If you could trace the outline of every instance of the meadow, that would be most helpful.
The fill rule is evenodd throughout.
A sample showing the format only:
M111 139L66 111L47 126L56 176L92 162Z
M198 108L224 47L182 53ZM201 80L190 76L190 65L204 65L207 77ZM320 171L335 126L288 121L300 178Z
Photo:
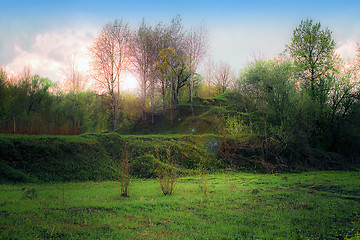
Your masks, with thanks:
M158 179L131 179L129 197L122 197L120 193L120 181L102 181L6 184L0 185L0 239L7 239L349 239L360 239L360 184L359 171L353 171L321 171L297 173L267 174L225 172L213 174L196 174L177 179L173 194L166 196L162 193Z

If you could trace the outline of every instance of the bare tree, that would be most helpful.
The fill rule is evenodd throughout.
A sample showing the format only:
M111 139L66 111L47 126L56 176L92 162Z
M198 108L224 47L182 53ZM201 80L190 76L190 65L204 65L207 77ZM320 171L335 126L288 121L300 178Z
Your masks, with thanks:
M85 74L79 71L78 62L78 57L75 52L68 57L68 67L63 70L65 75L65 81L60 84L60 91L67 94L68 99L71 101L71 113L70 118L73 124L72 131L73 134L79 134L80 119L79 114L79 109L80 101L78 93L84 91L88 82Z
M84 91L88 83L87 78L85 74L79 71L78 62L78 57L76 53L73 54L71 54L68 58L68 66L65 70L64 68L65 80L61 86L61 90L67 92L79 92Z
M134 67L134 69L138 76L138 81L140 88L140 93L142 101L142 119L146 121L146 101L147 91L150 85L151 80L152 76L152 71L154 63L153 52L154 51L153 46L152 31L151 27L145 24L144 19L142 23L137 32L132 34L132 39L131 43L130 48L131 61Z
M214 77L215 82L214 83L218 89L218 93L220 94L224 93L231 83L231 76L230 65L227 63L221 62L216 66L215 79Z
M92 48L90 49L92 56L93 78L97 82L98 86L110 95L110 108L111 130L114 130L118 124L118 118L120 94L120 76L127 68L129 64L128 48L130 29L127 23L125 23L121 20L116 20L107 24L106 24L96 38Z
M215 81L214 80L214 63L213 59L209 56L204 64L202 72L204 79L204 83L206 84L207 92L206 97L212 97L213 95L212 86Z
M191 103L192 115L194 115L193 104L193 96L194 80L194 76L198 67L200 63L206 55L207 49L207 32L203 25L197 28L192 28L187 34L185 42L186 42L185 47L185 52L187 56L188 62L189 67L191 76L190 75L189 90L189 99Z

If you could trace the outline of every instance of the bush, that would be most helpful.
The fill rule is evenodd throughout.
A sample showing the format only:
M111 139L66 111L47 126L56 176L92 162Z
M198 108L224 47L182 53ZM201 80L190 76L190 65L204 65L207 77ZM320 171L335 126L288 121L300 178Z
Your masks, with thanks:
M4 162L0 160L0 182L34 182L37 180L29 176L23 172L19 170L15 169Z
M172 194L174 189L174 185L177 180L179 175L178 170L175 166L174 168L171 158L171 148L169 147L166 152L166 157L164 160L166 164L159 164L157 168L157 173L161 188L165 196L166 195L170 195ZM160 157L158 150L157 149L157 155L159 159Z
M132 160L131 165L131 171L133 176L140 178L154 178L157 176L156 173L156 166L158 162L158 160L151 154L146 154L137 157Z

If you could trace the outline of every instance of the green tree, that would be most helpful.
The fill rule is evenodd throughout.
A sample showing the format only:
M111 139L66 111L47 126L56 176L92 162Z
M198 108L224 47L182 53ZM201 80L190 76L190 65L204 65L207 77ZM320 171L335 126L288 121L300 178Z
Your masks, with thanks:
M293 72L291 63L288 59L281 57L271 60L256 60L250 63L240 77L240 87L243 96L247 96L247 104L249 105L251 101L255 104L257 110L261 112L265 115L271 117L273 124L279 125L287 119L290 106L290 101L291 95L295 93L296 88L294 83L291 79ZM249 108L254 109L254 107L248 106Z
M328 28L322 29L320 23L313 23L312 19L307 19L300 24L293 32L291 44L287 47L296 69L296 76L300 82L303 89L307 91L311 97L312 100L315 100L322 104L326 102L328 94L331 88L332 80L331 75L335 71L334 64L334 57L335 41L332 39L331 32Z
M170 88L170 96L169 100L170 106L175 106L178 104L179 96L179 92L181 88L185 86L187 82L191 75L189 68L186 63L186 56L181 54L177 53L175 49L168 47L169 48L162 49L159 53L159 61L156 62L156 66L162 78L166 79L168 87Z
M8 110L9 101L8 90L8 86L7 82L8 78L7 74L4 69L0 66L0 123L2 123L0 127L0 129L4 129L5 127L6 118Z

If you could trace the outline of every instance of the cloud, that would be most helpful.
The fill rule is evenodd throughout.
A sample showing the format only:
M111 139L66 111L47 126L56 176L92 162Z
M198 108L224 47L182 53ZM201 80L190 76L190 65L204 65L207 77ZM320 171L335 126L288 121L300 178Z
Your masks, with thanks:
M5 67L10 73L18 73L22 71L25 66L30 66L33 73L39 74L43 77L47 77L56 82L62 80L64 77L64 69L68 64L68 59L70 55L76 53L84 71L88 62L88 50L94 38L96 32L92 29L83 30L73 29L68 29L54 30L37 34L32 40L30 44L24 45L19 42L14 43L9 50L15 57L6 64Z
M341 41L338 42L337 47L335 50L343 59L347 61L351 60L355 57L356 53L357 45L357 41L354 39L356 38L348 38L348 39Z

